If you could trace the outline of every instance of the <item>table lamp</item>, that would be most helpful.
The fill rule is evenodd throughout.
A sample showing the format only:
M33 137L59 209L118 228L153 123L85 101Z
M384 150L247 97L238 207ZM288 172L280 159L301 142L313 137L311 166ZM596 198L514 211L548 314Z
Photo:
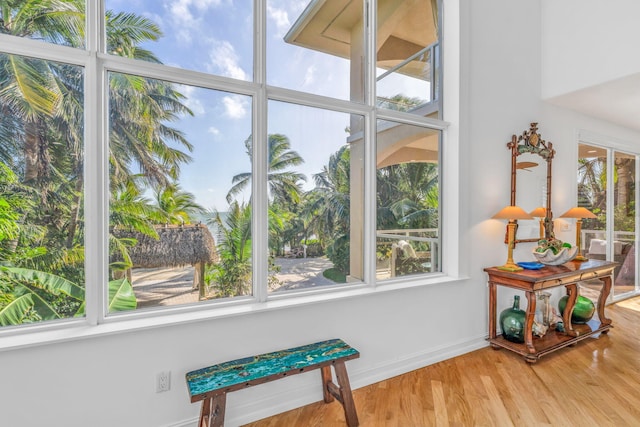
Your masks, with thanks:
M507 230L508 258L505 264L496 268L501 270L512 271L518 271L524 269L513 262L513 252L515 237L515 232L516 224L515 220L520 219L534 219L534 218L518 206L507 206L491 217L494 219L508 219Z
M544 239L545 235L544 219L546 216L546 208L542 207L538 207L528 214L533 217L540 218L540 239Z
M576 261L585 261L588 259L582 255L581 250L581 227L583 218L596 218L597 216L585 208L583 207L575 207L570 209L558 218L576 218L576 245L578 249L576 257L573 259Z

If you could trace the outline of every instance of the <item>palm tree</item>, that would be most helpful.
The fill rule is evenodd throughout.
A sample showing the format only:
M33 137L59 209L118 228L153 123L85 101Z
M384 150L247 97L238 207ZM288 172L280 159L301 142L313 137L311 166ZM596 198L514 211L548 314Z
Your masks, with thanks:
M252 280L251 271L251 209L249 205L232 202L229 210L224 217L218 212L214 212L214 216L208 221L209 225L216 225L221 233L222 237L218 242L220 259L219 263L208 267L208 271L205 276L207 282L213 282L219 296L226 297L245 295L250 293Z
M289 140L285 135L279 134L272 134L268 136L268 161L267 178L271 200L286 204L297 203L300 201L301 191L300 181L306 181L305 175L300 173L288 170L290 168L304 163L302 157L295 151L291 150L291 144ZM232 186L227 195L227 200L229 203L251 183L251 172L246 172L234 176L232 180ZM252 160L252 138L251 136L244 141L248 157Z
M175 143L191 152L193 148L181 132L165 124L177 120L182 115L192 115L191 111L180 102L185 98L168 83L142 77L116 73L111 73L110 78L110 109L109 113L111 126L110 132L109 159L111 167L110 174L113 183L125 180L134 172L133 167L139 168L147 186L168 186L179 176L181 164L191 161L191 157L178 149L172 148L170 143Z
M306 196L307 202L303 215L314 218L310 227L317 233L330 236L336 232L343 233L347 232L349 228L350 200L350 151L347 145L341 147L338 151L330 156L328 164L324 166L321 172L313 175L315 186Z
M338 151L330 156L328 164L324 166L321 172L313 176L316 187L305 195L306 202L304 206L303 216L310 220L308 224L308 229L313 230L323 241L327 242L327 255L337 269L346 274L349 274L349 253L350 191L350 148L346 145L341 147Z
M196 203L194 194L181 190L179 184L173 184L155 191L155 201L159 210L164 216L165 223L176 224L183 224L191 222L195 215L204 213L206 209Z
M438 221L439 192L438 179L438 165L433 163L405 163L391 166L377 170L377 189L378 207L377 216L378 228L432 228L437 227Z
M24 183L37 182L44 178L49 171L50 163L45 121L54 117L60 112L60 105L65 96L64 87L59 85L59 68L63 65L46 61L13 55L0 55L0 99L5 114L13 115L22 119L24 126L23 140L24 170ZM84 1L78 0L63 2L52 0L26 0L21 2L1 2L0 9L2 19L0 23L0 32L20 37L39 38L45 41L79 47L83 45Z

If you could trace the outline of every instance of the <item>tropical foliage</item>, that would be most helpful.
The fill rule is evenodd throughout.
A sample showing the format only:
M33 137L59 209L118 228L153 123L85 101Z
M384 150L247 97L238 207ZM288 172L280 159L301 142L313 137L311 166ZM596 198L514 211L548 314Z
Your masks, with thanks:
M635 169L635 159L631 157L620 156L615 159L613 173L613 185L607 186L607 157L600 157L580 158L578 169L578 204L588 209L595 214L598 218L583 220L583 229L604 230L606 226L607 216L606 206L607 200L607 191L613 191L614 207L613 218L615 231L622 231L635 232L635 181L634 177Z
M84 201L83 126L84 109L83 70L78 66L0 53L0 186L2 190L0 198L0 311L3 325L83 315L84 310L84 240L83 205ZM184 98L171 84L141 77L112 73L109 80L110 126L109 164L112 193L110 227L126 227L154 235L153 223L186 221L189 215L202 209L175 184L182 165L191 159L184 151L192 148L181 133L168 125L180 116L192 114L183 102ZM84 46L84 0L65 1L32 0L19 2L0 2L2 33L76 47ZM113 54L159 63L152 53L139 47L143 42L157 40L161 34L158 26L145 17L108 11L107 16L107 49ZM136 306L131 286L126 280L110 281L109 311L129 310ZM112 237L110 246L124 253L135 242L118 240ZM149 188L158 196L155 205L142 196ZM112 266L116 270L130 267L125 263Z
M290 170L291 167L301 165L304 161L297 152L291 150L291 144L289 140L285 135L277 134L268 135L267 147L268 151L268 161L267 179L271 200L277 203L290 204L299 202L301 193L301 182L306 181L306 177L302 174L298 172ZM250 171L234 176L232 180L232 186L227 195L227 201L232 202L234 198L250 185L252 175ZM253 161L252 138L250 135L244 142L247 154L250 160Z
M232 202L230 209L223 218L219 212L214 212L213 218L209 222L217 226L222 233L222 238L218 243L219 248L220 262L209 267L206 281L215 283L215 287L218 295L224 297L244 295L249 294L251 287L251 210L248 205L242 205L237 202Z
M0 326L15 325L45 320L53 320L84 315L85 288L58 276L40 271L20 268L0 266L0 309ZM109 312L136 309L137 303L131 284L125 279L109 281L109 295L108 308Z

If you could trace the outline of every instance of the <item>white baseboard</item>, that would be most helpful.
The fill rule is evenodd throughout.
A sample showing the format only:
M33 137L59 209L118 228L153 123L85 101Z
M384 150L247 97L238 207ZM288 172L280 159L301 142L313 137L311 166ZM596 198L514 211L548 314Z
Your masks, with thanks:
M408 355L359 370L349 370L350 382L353 390L397 376L442 361L488 346L485 335L473 339ZM250 401L250 403L234 409L225 420L225 426L235 427L316 402L322 399L321 387L316 384L310 384L275 394L268 394L262 399ZM166 426L164 427L195 427L197 423L197 418Z

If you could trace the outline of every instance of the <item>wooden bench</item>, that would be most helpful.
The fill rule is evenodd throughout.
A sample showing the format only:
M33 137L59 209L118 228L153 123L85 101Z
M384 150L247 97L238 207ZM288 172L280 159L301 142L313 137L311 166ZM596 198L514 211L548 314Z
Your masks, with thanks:
M355 427L359 424L348 377L345 362L359 357L359 352L339 339L333 339L303 346L230 361L186 373L186 379L192 403L203 401L198 427L216 427L224 425L226 393L268 382L281 378L317 369L321 369L324 402L329 403L336 399L343 405L346 420L348 427ZM338 385L333 384L331 366L334 367Z

